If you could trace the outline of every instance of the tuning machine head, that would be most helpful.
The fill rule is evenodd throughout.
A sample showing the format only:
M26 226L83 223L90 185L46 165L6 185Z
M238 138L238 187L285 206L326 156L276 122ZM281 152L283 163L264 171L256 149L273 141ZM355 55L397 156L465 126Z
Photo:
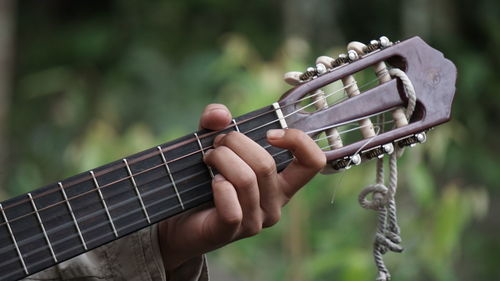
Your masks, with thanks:
M420 143L424 143L426 140L426 134L425 132L421 132L395 141L396 144L401 148L407 147L408 146L413 147L417 144Z
M345 157L341 159L331 162L331 167L336 171L345 170L350 169L353 165L357 165L361 164L362 160L360 155L359 154L355 154L355 155Z
M389 155L393 153L394 151L394 146L391 142L386 144L382 145L366 150L361 152L361 156L365 159L369 160L375 158L382 158L385 154Z

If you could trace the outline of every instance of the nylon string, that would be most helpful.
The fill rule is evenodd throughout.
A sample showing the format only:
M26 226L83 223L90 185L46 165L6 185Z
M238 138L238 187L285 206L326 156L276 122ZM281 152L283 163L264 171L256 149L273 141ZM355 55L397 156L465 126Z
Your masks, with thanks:
M157 168L163 166L164 164L159 165L137 173L127 177L121 178L120 180L104 185L100 186L100 188L110 186L124 180L127 180L132 177L146 172ZM50 230L49 229L48 233L54 233L68 226L68 224L70 228L74 227L74 222L68 222L61 226ZM288 117L310 106L314 105L318 101L314 101L286 115L285 117ZM276 111L277 110L271 110L266 112L250 118L237 122L237 124L242 124L265 114ZM246 134L273 123L279 121L279 119L276 119L258 127L252 129L244 133ZM120 203L110 206L110 210L118 207L127 203L131 201L135 201L135 198L132 198ZM25 245L22 243L28 243L34 240L39 238L40 234L33 237L19 241L20 245ZM184 155L181 157L170 160L168 163L172 163L193 154L201 152L201 150L193 152L188 155ZM156 205L166 200L169 200L175 197L177 195L173 195L154 202L150 206ZM98 214L103 212L103 209L98 211L80 218L80 221L84 221L93 215ZM352 84L349 84L325 96L325 98L344 90ZM311 97L315 95L309 95L293 103L282 106L282 108L293 105ZM106 221L84 231L82 232L84 233L88 232L96 228L109 223ZM200 184L190 188L180 193L181 194L188 192L201 185L207 184L211 180ZM94 189L70 198L68 198L68 201L79 197L94 191L97 189ZM176 182L182 182L189 179L202 173L200 172L181 179ZM24 217L36 213L32 212L22 216L11 219L10 218L9 223ZM211 194L213 193L211 192L186 201L187 204L192 201ZM62 201L39 210L40 211L47 209L56 205L61 204L66 202L66 200ZM71 236L52 244L55 245L77 236L73 235ZM155 189L141 194L144 196L155 193ZM62 254L68 251L82 247L79 245L59 253ZM172 208L176 208L179 206L175 206L154 215L156 216L164 212L169 212ZM115 217L115 220L119 219L125 216L129 215L135 211L132 211L119 217ZM282 165L287 163L293 160L293 158L285 161L276 165ZM346 133L360 128L354 128L344 131L339 133ZM287 150L283 150L271 156L276 156L282 153L288 152ZM106 235L91 240L86 241L90 243L94 240L97 240L104 237ZM11 249L5 249L9 247L8 246L1 249L3 253ZM30 255L39 251L36 250L25 254L26 255ZM362 88L369 84L373 82L372 80L361 87ZM140 223L142 220L128 225L128 226ZM165 186L159 187L160 189L171 185L173 184L168 184ZM213 146L207 146L207 147L203 149L210 149ZM316 132L317 130L310 132L305 132L309 134ZM325 138L316 139L315 141L317 142ZM63 188L68 188L73 185L68 185ZM230 128L235 126L236 124L226 128ZM40 261L39 263L45 262L47 260ZM263 148L267 148L271 146L268 145ZM39 197L34 197L35 199L43 196L37 196ZM5 265L5 262L0 265L1 266ZM260 138L255 140L256 141L264 138ZM2 223L0 226L4 225L6 223ZM17 262L17 258L13 260ZM180 170L171 173L179 172ZM23 201L27 203L27 200ZM323 149L327 147L322 147ZM143 184L150 183L147 182ZM56 190L55 192L60 190ZM367 144L363 145L366 146Z
M156 166L154 166L123 178L98 187L101 189L129 179L163 166L166 164L163 163ZM182 159L201 152L203 150L199 149L179 157L167 161L167 165L173 163ZM275 111L277 110L271 110L253 117L237 122L237 125L243 124L261 116ZM263 125L253 128L243 134L247 134L254 131L279 121L278 118ZM59 191L59 188L55 188L41 194L33 197L34 200ZM314 101L291 113L285 116L285 118L290 116L314 104L319 101ZM69 200L75 199L98 190L95 188L67 199ZM354 84L356 82L353 82L325 96L325 98L344 90ZM28 202L30 200L22 200L3 209L7 210L20 204ZM311 95L303 98L293 103L285 105L282 108L296 104L315 95ZM21 216L10 219L9 222L12 222L30 215L35 214L32 212ZM55 204L40 209L37 211L42 211L58 204L66 203L62 201ZM203 135L202 139L217 133L221 131L215 131ZM75 184L62 186L65 190L75 185L80 183L79 181ZM375 79L364 84L361 89L377 80ZM228 126L224 130L237 126L233 124ZM104 174L109 173L121 168L112 169ZM204 148L204 150L212 148L214 147L211 145ZM130 161L129 165L135 164L139 162ZM196 141L196 138L192 138L188 143ZM162 152L168 151L168 147L162 149ZM104 175L102 174L96 173L96 177ZM6 223L0 223L1 227ZM185 168L193 167L191 165ZM157 155L155 152L153 156ZM338 124L334 125L338 127ZM261 140L261 138L255 140ZM172 173L178 172L181 170ZM308 117L306 116L302 118Z
M53 234L65 228L74 228L74 222L72 221L63 224L55 228L50 229L46 234ZM151 207L166 201L176 198L176 193L153 202L145 207ZM17 241L20 246L24 245L40 238L44 234L38 234L29 238ZM104 214L105 210L101 209L79 218L79 222L82 222L96 215ZM164 188L167 188L173 184L169 183L152 190L142 193L143 196L148 196L156 193ZM109 224L109 221L104 221L82 231L82 234L89 233L95 229ZM110 205L109 210L112 210L136 200L136 198L131 198L118 203L119 204ZM78 233L70 235L51 244L52 246L60 244L70 239L79 237ZM211 179L209 180L194 186L180 192L180 195L184 194L211 182ZM212 194L212 192L208 192L191 199L184 201L184 204L188 204L193 201ZM79 244L57 253L60 255L64 254L73 250L83 247ZM180 206L179 204L152 215L152 217L166 213ZM114 217L114 220L118 220L126 217L136 212L136 210L132 210L119 216ZM197 175L204 173L204 170L178 180L177 183L183 182ZM87 245L110 234L108 233L93 239L86 240ZM23 254L28 256L44 250L44 248L39 248L39 249ZM360 126L343 131L340 131L339 134L344 134L360 128ZM1 263L0 267L14 262L18 262L18 258L5 262ZM8 246L1 248L0 255L12 249ZM290 163L294 158L292 158L277 164L276 166ZM128 224L127 227L144 222L143 219ZM47 258L31 265L33 266L53 259L51 258ZM272 157L288 152L287 150L283 150L272 155ZM316 139L315 142L318 142L329 136ZM322 149L330 147L330 145L322 147ZM118 232L125 228L117 228ZM262 148L268 148L272 145L268 145ZM363 145L364 148L369 142ZM373 140L374 136L370 139ZM148 184L149 182L143 183Z

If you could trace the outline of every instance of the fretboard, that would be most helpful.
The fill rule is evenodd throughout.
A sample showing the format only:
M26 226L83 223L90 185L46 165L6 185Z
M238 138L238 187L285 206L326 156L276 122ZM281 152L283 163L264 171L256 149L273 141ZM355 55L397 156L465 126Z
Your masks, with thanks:
M213 174L218 172L208 167L202 160L204 152L212 146L213 140L217 134L238 131L245 134L262 146L274 157L278 170L284 169L293 157L287 150L270 146L267 142L265 136L267 129L282 128L274 108L270 106L236 118L231 126L220 132L203 130L130 156L14 198L1 203L0 212L0 280L17 280L61 262L182 212L208 202L212 201L211 182Z

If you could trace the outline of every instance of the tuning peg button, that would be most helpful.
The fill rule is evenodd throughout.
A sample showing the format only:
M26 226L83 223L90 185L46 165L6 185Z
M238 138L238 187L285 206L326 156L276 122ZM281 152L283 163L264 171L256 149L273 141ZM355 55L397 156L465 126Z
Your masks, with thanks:
M391 46L393 43L385 36L381 36L379 40L380 44L383 48Z
M357 52L353 50L349 50L348 53L348 58L352 61L358 60L359 58L359 56Z
M332 68L332 64L334 61L335 60L331 57L327 56L321 56L316 59L316 64L322 64L328 68Z
M316 66L316 70L319 75L323 74L327 72L327 68L324 64L320 63L317 63Z
M425 132L421 132L396 141L397 145L402 148L406 146L414 147L417 143L424 143L426 140L426 134Z
M301 82L300 76L302 75L302 72L294 71L289 72L285 73L284 77L284 81L288 84L294 86L299 85Z
M358 165L361 164L362 160L361 156L359 154L355 154L355 155L342 158L331 163L331 165L334 170L349 169L354 165Z

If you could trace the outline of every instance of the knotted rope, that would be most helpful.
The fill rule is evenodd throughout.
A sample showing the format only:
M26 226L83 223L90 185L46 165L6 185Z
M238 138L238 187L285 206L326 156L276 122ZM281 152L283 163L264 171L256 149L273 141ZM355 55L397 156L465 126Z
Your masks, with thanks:
M389 250L393 252L402 252L400 232L400 228L397 222L395 195L397 187L397 160L402 154L405 149L395 146L394 152L390 155L389 162L389 182L387 186L384 183L384 165L383 158L377 160L376 177L376 183L368 186L363 189L359 195L358 199L361 206L366 209L371 209L378 212L378 222L373 247L374 260L378 270L378 274L377 281L389 281L391 276L383 260L383 255ZM389 70L390 76L399 78L402 82L404 90L408 97L408 103L405 113L407 119L409 120L415 108L416 102L416 96L414 88L411 82L405 73L399 69L394 68ZM372 199L368 201L367 196L372 193Z

